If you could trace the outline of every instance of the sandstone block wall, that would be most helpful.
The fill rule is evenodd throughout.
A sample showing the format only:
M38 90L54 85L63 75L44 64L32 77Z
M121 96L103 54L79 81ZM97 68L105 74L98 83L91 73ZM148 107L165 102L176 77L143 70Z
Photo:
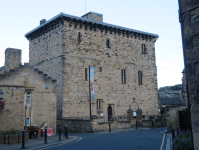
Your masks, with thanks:
M157 71L155 59L155 47L154 42L158 39L156 38L148 39L138 35L136 36L129 36L123 32L117 32L110 30L103 30L94 26L82 23L81 25L71 20L65 20L55 28L38 37L28 39L30 42L30 65L38 68L44 72L54 77L57 81L58 87L57 102L58 117L76 117L89 116L88 85L88 81L85 81L85 69L93 65L95 69L94 80L95 84L94 88L95 92L95 99L92 103L92 115L102 115L97 113L96 104L96 99L101 99L103 102L103 116L107 115L107 109L108 105L112 105L113 115L125 115L133 97L135 99L143 113L144 114L154 115L158 114L157 77ZM126 69L126 84L121 84L121 69ZM143 71L143 85L138 85L138 71ZM142 54L142 44L145 44L146 54ZM108 49L105 41L110 40L110 46ZM81 40L77 39L79 34L81 35ZM102 72L99 71L99 67L102 67ZM137 108L133 108L135 111Z
M0 113L0 119L3 120L0 125L2 128L8 129L11 127L18 129L23 129L24 125L24 118L30 117L30 125L36 125L40 127L43 122L49 122L48 128L53 128L54 134L56 133L56 95L56 82L52 82L52 79L45 75L40 71L34 69L27 65L25 66L21 66L17 68L12 72L9 73L0 79L0 89L4 91L5 94L1 96L7 101L5 109ZM30 106L27 106L27 110L25 112L25 100L24 96L26 92L31 92L31 102ZM14 92L19 90L20 88L20 92ZM6 86L9 88L2 88Z
M11 130L9 129L23 130L24 128L24 110L25 112L24 105L24 87L16 86L4 86L0 85L0 91L4 93L4 95L1 95L1 96L6 103L4 109L2 110L0 110L0 129L3 130Z
M172 130L173 128L176 129L178 125L179 128L180 127L179 118L179 111L185 111L186 107L187 106L182 106L174 107L176 106L172 107L173 106L169 107L169 106L165 108L166 110L166 114L167 126L167 130L170 131L171 131L170 124L171 123Z

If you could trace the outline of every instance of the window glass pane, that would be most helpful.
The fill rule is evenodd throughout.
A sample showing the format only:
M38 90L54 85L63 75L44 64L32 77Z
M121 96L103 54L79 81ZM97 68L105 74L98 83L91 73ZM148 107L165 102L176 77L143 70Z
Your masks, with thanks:
M29 92L27 95L27 105L31 105L31 94Z
M30 124L30 118L27 118L26 121L26 125L29 126Z

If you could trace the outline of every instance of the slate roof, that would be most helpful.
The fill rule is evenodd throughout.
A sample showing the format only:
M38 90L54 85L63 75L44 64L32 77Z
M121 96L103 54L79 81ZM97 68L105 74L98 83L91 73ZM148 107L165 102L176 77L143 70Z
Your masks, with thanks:
M4 69L5 67L3 65L1 68L0 66L0 71Z
M163 105L182 105L182 102L180 98L158 98L159 102Z
M149 33L133 29L123 27L115 25L110 24L103 22L97 21L90 19L80 17L74 16L68 14L64 14L63 12L61 13L47 21L34 29L29 32L25 34L25 38L26 37L33 32L49 23L54 20L58 18L63 16L64 17L71 18L84 21L90 22L103 25L105 26L114 27L112 28L117 28L130 31L139 33L149 35L153 37L160 37L157 34Z

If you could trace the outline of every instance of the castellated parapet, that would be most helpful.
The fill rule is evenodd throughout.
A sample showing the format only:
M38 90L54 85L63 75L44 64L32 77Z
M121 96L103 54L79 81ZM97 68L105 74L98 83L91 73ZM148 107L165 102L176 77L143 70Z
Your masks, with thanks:
M89 82L85 76L89 66L94 66L94 82L95 100L93 100L91 105L92 115L103 116L108 116L111 112L111 116L126 115L129 106L132 102L132 97L137 102L144 115L157 115L158 113L157 70L155 58L155 42L158 37L158 35L121 27L105 23L95 19L91 20L86 18L73 16L61 13L50 20L45 22L25 35L30 43L30 50L29 54L30 60L30 65L37 68L47 74L51 76L57 80L57 117L89 117L90 112L89 103ZM111 106L111 111L108 115L108 107ZM132 106L133 111L137 109L136 107Z

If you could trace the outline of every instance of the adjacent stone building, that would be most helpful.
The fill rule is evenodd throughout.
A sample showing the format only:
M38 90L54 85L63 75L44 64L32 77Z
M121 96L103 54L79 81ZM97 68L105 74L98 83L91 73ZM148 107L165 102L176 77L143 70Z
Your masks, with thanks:
M91 105L92 115L101 116L101 117L126 115L133 98L139 104L139 108L142 110L143 114L154 115L158 114L157 70L155 56L155 43L158 38L158 35L131 29L118 26L106 23L103 22L103 15L94 12L90 12L81 17L78 17L62 13L47 21L43 19L38 27L27 33L25 36L29 41L29 55L30 59L29 65L42 71L57 80L57 118L76 117L89 117L90 112L89 101L89 83L88 78L89 72L89 66L94 66L94 82L95 100L93 100ZM137 108L133 108L134 112Z
M1 71L5 73L0 74L0 100L5 101L5 105L4 109L0 110L0 126L1 130L9 130L13 129L18 130L23 130L25 126L34 125L41 126L45 122L49 123L48 127L53 129L54 135L56 132L56 107L57 101L56 84L56 80L53 79L46 74L39 70L29 66L26 62L24 65L21 65L21 50L17 49L8 48L5 52L5 65Z
M199 150L199 118L199 78L199 26L199 1L197 0L179 0L179 19L181 27L182 41L183 46L184 62L187 86L187 94L188 106L190 113L191 119L191 126L192 136L194 148L195 150Z

